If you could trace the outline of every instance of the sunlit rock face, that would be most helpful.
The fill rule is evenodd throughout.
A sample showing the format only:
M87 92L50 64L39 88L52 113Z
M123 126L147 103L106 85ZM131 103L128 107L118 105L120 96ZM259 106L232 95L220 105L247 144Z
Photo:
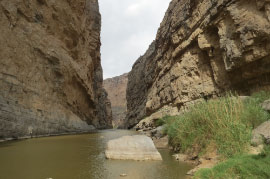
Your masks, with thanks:
M128 75L126 72L125 74L111 78L105 79L103 82L104 87L108 94L108 97L111 102L112 114L113 118L112 122L114 127L117 128L123 128L124 123L126 115L126 91L128 79Z
M0 138L13 137L18 137L30 135L40 135L87 131L93 129L93 126L97 128L107 128L111 127L111 114L110 103L107 97L107 93L102 87L103 78L100 60L100 37L101 19L97 0L31 0L27 1L19 0L0 0L0 37Z
M229 90L235 90L241 93L248 94L253 91L260 88L269 87L270 77L270 1L264 0L172 0L159 29L155 40L150 46L145 55L138 59L128 77L127 98L127 108L126 127L132 127L143 118L150 115L166 105L169 105L181 111L184 107L197 100L206 99L217 96Z

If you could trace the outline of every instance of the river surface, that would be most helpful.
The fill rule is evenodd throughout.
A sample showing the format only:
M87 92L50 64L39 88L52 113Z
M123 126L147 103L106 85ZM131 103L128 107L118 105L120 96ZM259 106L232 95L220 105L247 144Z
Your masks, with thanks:
M188 165L174 160L169 150L159 150L163 158L163 161L149 161L145 162L114 160L106 160L104 152L108 140L120 137L126 135L132 135L137 133L132 131L118 130L108 130L90 134L63 136L40 138L8 142L0 143L0 179L84 179L116 179L120 178L125 179L178 179L185 178L185 173L192 167ZM120 174L127 174L127 177L120 177Z

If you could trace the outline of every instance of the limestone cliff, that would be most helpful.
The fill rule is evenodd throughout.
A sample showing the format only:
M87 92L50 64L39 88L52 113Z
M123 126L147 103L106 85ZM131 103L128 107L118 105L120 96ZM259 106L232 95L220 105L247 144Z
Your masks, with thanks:
M31 135L43 135L87 131L92 129L92 125L98 128L106 128L111 127L111 114L110 103L107 98L107 94L102 87L103 78L100 60L100 37L101 19L97 0L30 0L26 1L22 0L0 0L0 37L0 138L15 137L19 137Z
M126 116L126 91L128 79L128 75L127 73L116 77L105 79L103 83L105 89L108 93L108 97L111 102L112 110L113 121L112 122L114 127L117 127L122 128L124 123L124 120Z
M270 0L172 0L157 34L156 39L152 44L144 56L140 57L129 74L128 78L127 97L127 108L128 112L126 122L126 127L131 127L144 117L150 115L166 105L176 108L179 111L189 104L200 99L206 99L217 96L229 90L235 90L241 93L247 94L258 88L269 86L270 78Z

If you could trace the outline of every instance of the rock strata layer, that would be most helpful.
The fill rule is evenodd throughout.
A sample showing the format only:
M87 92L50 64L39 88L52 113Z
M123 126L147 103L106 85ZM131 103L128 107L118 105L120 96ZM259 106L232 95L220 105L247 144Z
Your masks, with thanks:
M133 127L143 118L150 115L166 105L170 105L180 111L187 106L197 100L203 99L207 99L218 96L229 90L237 91L241 94L248 94L260 88L269 87L270 81L270 1L268 0L172 0L159 29L155 40L144 55L137 60L128 76L127 99L127 114L125 127Z
M19 137L31 135L44 135L73 132L90 131L94 126L97 128L106 128L111 127L111 114L110 103L107 97L107 93L102 87L103 78L100 60L100 37L101 19L97 0L27 0L29 1L17 0L13 1L7 0L0 0L0 37L0 138Z
M126 91L128 79L128 75L127 73L116 77L110 78L104 80L103 83L105 89L108 93L108 97L111 102L112 112L113 120L112 122L114 127L117 128L122 128L124 123L124 120L126 116Z
M110 140L107 145L107 148L105 152L106 158L110 159L131 160L136 160L140 161L149 160L162 160L162 158L160 154L155 147L155 146L151 138L143 135L137 135L133 136L125 136L118 139Z

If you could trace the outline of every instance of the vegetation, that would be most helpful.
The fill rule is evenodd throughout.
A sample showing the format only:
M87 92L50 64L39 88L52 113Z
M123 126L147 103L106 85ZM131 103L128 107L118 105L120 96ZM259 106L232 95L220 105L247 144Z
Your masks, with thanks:
M225 159L228 158L245 153L250 145L251 133L253 128L270 118L269 114L262 109L259 104L265 100L270 98L270 92L262 92L254 95L250 98L243 100L231 94L226 95L225 97L200 103L190 108L189 111L179 116L165 117L167 118L160 121L166 121L166 132L169 136L170 142L173 147L180 147L181 152L185 153L192 152L204 153L210 146L215 146L219 155Z
M233 178L246 179L250 178L251 179L261 179L270 178L270 151L269 146L262 154L258 155L248 155L236 156L224 162L219 164L213 168L211 169L203 169L196 173L195 177L193 178L208 179L228 179Z
M180 151L184 153L195 152L202 154L214 147L218 154L225 161L210 169L203 169L195 174L195 178L215 179L224 178L270 178L270 147L266 147L265 151L259 155L247 155L246 153L250 144L252 130L262 123L270 119L270 115L262 109L261 104L265 100L270 99L270 92L261 91L263 92L253 94L250 98L243 99L231 94L229 94L224 97L203 102L195 105L186 112L179 116L167 116L164 118L157 121L157 125L166 125L165 131L168 135L172 146L180 149Z
M261 104L262 103L266 100L270 99L270 91L262 91L258 93L255 93L249 98L244 101L244 105L245 109L243 112L242 117L244 121L248 122L248 124L254 128L255 128L267 120L270 119L269 113L268 113L262 109Z
M170 118L170 116L166 116L164 117L159 119L155 121L155 126L158 127L163 125L166 124L166 120L167 122Z

